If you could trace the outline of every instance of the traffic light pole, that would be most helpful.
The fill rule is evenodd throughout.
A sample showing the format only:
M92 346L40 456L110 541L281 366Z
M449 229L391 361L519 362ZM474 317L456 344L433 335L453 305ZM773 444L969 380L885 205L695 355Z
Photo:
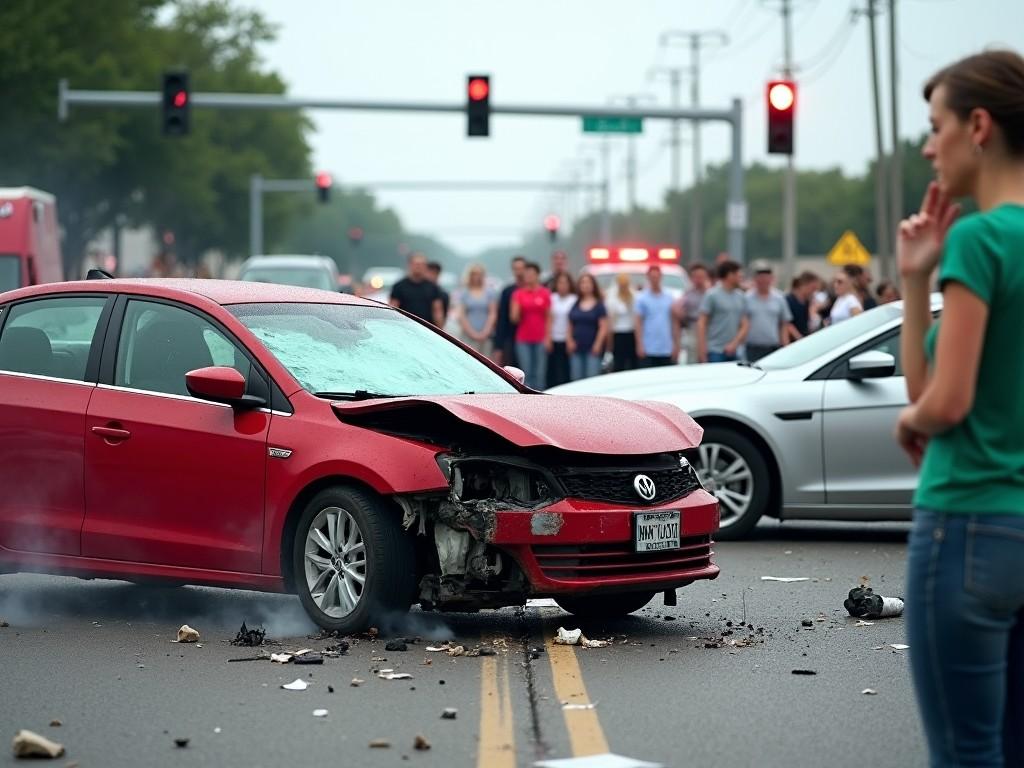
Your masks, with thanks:
M746 224L746 209L741 147L742 127L742 101L734 98L729 109L635 107L626 109L607 106L500 105L491 103L491 114L571 118L596 117L727 122L731 125L733 152L731 163L727 217L729 254L738 261L745 262L744 239ZM326 109L357 111L413 112L466 114L466 103L394 102L300 98L277 94L217 93L190 93L191 107L195 109L281 110ZM58 119L67 120L70 106L91 107L153 108L161 105L161 93L156 91L107 91L70 89L66 79L61 79L58 88ZM264 186L271 180L262 180ZM311 180L302 180L307 186Z

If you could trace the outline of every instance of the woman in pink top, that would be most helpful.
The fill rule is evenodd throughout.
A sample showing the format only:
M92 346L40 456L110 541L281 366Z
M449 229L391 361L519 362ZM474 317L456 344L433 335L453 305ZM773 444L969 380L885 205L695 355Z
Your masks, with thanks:
M547 349L550 344L551 328L551 293L539 282L540 266L530 261L525 267L523 285L512 293L510 307L510 318L513 324L517 324L515 340L518 361L526 376L525 382L528 387L539 390L544 389L546 376Z

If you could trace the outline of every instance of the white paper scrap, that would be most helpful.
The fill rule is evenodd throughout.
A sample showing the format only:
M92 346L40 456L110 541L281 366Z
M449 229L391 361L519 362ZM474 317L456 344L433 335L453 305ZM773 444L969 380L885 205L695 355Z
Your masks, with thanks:
M809 581L810 577L784 577L766 576L762 576L760 581L767 581L788 583Z
M319 718L323 718L327 717L329 713L327 709L315 709L313 712L313 716Z
M890 644L890 647L897 651L909 649L910 646L906 644L902 644L896 643L898 644Z
M294 691L305 691L309 686L307 682L300 678L291 683L282 685L281 688Z

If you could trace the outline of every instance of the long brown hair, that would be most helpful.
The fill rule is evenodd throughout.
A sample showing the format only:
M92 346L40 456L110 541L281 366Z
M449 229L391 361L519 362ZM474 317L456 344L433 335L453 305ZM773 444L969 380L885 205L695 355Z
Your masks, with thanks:
M937 87L944 86L946 106L964 122L974 109L985 109L1002 131L1008 154L1013 157L1024 157L1024 59L1017 52L1006 50L992 50L966 57L940 70L929 79L924 87L924 97L927 102Z

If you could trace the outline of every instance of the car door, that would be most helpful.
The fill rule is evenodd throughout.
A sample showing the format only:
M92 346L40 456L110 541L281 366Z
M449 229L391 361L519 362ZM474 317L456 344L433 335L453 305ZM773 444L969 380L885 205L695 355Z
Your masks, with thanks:
M827 505L861 508L865 517L883 516L886 509L910 506L917 479L916 470L892 437L899 411L909 402L900 364L900 337L898 329L886 333L844 357L833 369L825 385L823 434L826 498ZM895 373L889 377L855 380L849 377L848 360L866 351L884 352L893 356L896 363Z
M189 396L184 375L190 370L213 365L227 365L240 371L253 386L268 386L252 357L218 322L192 308L156 300L129 298L120 302L111 319L113 341L104 348L100 384L88 408L86 462L86 515L82 535L82 553L89 557L210 570L259 573L263 524L266 444L271 415L268 410L238 409Z
M84 513L84 481L85 419L99 364L100 343L112 301L106 295L41 297L0 308L0 509L0 547L17 551L65 555L80 555L80 536Z

